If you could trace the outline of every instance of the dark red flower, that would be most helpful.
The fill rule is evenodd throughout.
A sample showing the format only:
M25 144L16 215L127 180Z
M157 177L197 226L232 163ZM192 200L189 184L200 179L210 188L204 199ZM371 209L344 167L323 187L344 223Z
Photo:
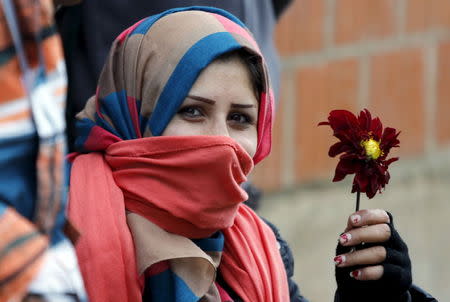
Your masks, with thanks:
M365 108L357 117L352 113L346 110L335 110L331 111L328 118L328 122L322 122L318 125L329 125L334 131L333 135L340 140L340 141L331 146L328 153L330 157L334 157L339 154L343 153L336 168L333 182L340 181L350 174L355 174L353 182L352 193L359 191L366 194L368 198L373 198L377 192L381 192L389 181L390 177L388 170L388 166L393 162L398 160L398 157L387 159L390 149L394 147L399 147L398 132L393 128L387 127L383 130L382 123L378 117L372 119L370 112Z

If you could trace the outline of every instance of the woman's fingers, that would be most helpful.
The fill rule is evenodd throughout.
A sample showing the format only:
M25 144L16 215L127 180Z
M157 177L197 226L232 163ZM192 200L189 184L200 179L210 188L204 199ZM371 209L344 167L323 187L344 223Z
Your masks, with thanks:
M389 217L386 211L379 209L365 209L356 212L349 216L348 220L347 225L346 231L350 230L356 227L379 224L384 223L389 223L390 221Z
M382 246L377 246L355 251L353 252L340 255L336 256L334 259L336 266L341 267L347 267L359 265L370 265L382 263L386 258L386 249Z
M350 272L350 276L355 279L360 280L378 280L383 276L384 270L383 266L379 265L375 265L377 266L371 266L355 270Z
M342 246L352 246L357 245L363 242L366 243L371 243L384 242L388 240L391 235L391 231L389 225L382 223L383 224L369 225L369 226L352 229L340 235L339 241Z
M344 233L340 235L339 239L340 245L351 247L363 243L379 243L388 241L391 236L391 230L388 224L390 220L389 216L386 211L379 209L364 209L354 213L348 218L347 227ZM386 249L382 246L373 246L348 253L337 255L334 259L336 266L341 268L357 266L367 266L353 270L349 273L351 277L358 280L378 280L384 275L384 268L381 264L386 260Z

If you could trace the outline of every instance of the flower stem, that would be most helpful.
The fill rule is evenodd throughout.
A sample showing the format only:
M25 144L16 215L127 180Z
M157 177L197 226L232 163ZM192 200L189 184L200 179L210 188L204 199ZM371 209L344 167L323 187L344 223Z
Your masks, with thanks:
M356 208L355 212L359 211L360 203L360 191L358 187L357 191L356 200Z
M355 212L359 211L360 203L360 191L358 187L357 191L356 200L356 208ZM350 252L352 253L353 252L358 249L362 246L360 243L359 245L352 247Z

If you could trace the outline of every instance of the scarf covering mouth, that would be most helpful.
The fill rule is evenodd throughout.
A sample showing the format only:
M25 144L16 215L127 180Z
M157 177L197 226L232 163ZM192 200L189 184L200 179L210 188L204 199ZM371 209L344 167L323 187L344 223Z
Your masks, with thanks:
M156 141L179 108L201 71L222 54L243 48L259 57L264 73L264 83L259 102L258 125L258 141L253 163L257 163L270 153L273 110L273 99L265 63L251 34L237 18L223 10L206 7L191 7L171 10L142 20L120 34L114 42L98 83L97 93L88 102L84 110L78 114L76 147L82 155L75 156L72 168L69 203L69 217L82 233L76 247L81 269L90 301L142 301L142 293L152 301L225 301L229 298L220 286L214 282L218 269L231 288L245 301L285 301L289 300L286 274L273 232L252 210L239 203L246 199L242 195L231 217L231 225L207 238L189 239L182 228L167 229L160 215L153 215L143 207L126 209L131 199L129 178L119 179L109 156L111 150L121 146L127 156L143 159L135 154L138 146ZM175 204L168 203L165 213L168 218L177 211ZM195 210L187 222L194 224ZM174 138L168 140L178 143L184 138ZM144 203L152 205L148 198L143 198ZM241 166L244 176L248 171ZM199 208L198 217L204 218ZM232 172L230 179L237 179ZM167 196L160 195L161 201ZM163 150L168 146L161 144Z
M240 185L247 180L246 176L253 168L252 159L242 147L230 138L223 136L161 136L129 141L123 141L110 145L103 156L105 161L111 169L115 184L120 188L124 196L126 210L138 214L148 220L153 222L168 232L192 239L208 238L218 231L232 226L239 205L249 197Z

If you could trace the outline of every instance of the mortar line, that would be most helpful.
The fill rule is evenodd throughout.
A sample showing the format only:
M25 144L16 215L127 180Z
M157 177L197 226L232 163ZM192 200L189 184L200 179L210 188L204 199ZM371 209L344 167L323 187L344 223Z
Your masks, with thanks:
M308 53L286 57L282 58L281 63L283 70L292 70L301 67L306 67L328 62L331 61L364 56L369 56L373 54L377 54L401 50L411 48L422 48L426 44L433 42L439 42L447 40L450 40L450 32L447 30L437 29L430 32L409 34L401 38L393 37L381 40L362 41L348 45L336 46L317 52Z
M280 153L282 157L280 160L281 162L281 176L280 183L282 188L285 188L295 184L295 161L296 143L295 145L296 137L295 117L296 107L296 97L294 81L295 75L292 71L290 72L285 72L285 78L282 80L285 81L286 94L283 111L282 130L281 144L282 148Z
M357 99L358 111L369 107L370 83L370 77L371 79L370 70L370 58L367 56L362 56L359 60L359 67L358 74L359 72L358 81L358 86Z
M324 31L323 42L324 48L330 48L333 46L334 42L334 31L335 25L334 27L335 19L335 0L326 0L325 3L325 8L324 27Z
M425 46L424 63L424 102L423 106L424 112L424 133L425 155L427 157L431 157L436 148L436 133L435 124L437 96L436 88L437 90L437 49L436 42Z
M407 16L406 11L407 13L408 4L406 0L397 0L396 5L396 28L397 34L399 37L403 35L405 33L406 29L406 20Z

